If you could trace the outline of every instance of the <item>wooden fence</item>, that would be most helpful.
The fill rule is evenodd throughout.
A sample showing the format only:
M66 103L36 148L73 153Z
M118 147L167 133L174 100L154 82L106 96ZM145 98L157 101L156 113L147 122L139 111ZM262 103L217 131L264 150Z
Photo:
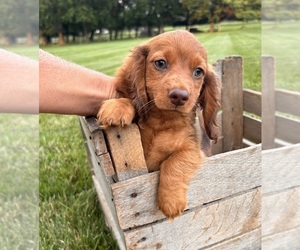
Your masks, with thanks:
M262 57L262 139L263 137L262 165L262 249L300 249L300 167L300 93L275 88L275 62L273 57Z
M243 89L243 65L241 57L236 56L234 57L229 57L223 60L219 60L215 66L215 68L222 83L222 96L221 103L222 109L219 115L219 139L217 144L212 144L212 153L213 155L234 150L256 145L261 143L261 93L259 92L248 89Z

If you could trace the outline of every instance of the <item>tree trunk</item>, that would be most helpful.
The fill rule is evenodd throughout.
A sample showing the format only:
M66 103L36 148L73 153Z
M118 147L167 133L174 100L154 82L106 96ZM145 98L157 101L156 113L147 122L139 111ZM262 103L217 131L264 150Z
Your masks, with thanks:
M3 44L6 45L10 45L11 43L10 39L6 36L3 36L2 41L3 39Z
M214 32L214 21L213 21L211 22L210 23L210 33Z
M164 33L164 27L161 23L158 27L158 34Z
M47 45L47 40L45 36L43 34L40 38L41 44L43 46Z
M94 30L92 30L90 34L89 41L92 42L94 38Z
M112 41L113 35L113 30L110 29L109 32L109 40Z
M27 40L26 44L29 45L33 45L34 43L34 41L33 36L31 32L28 32L26 36L27 38Z
M59 45L64 45L65 44L64 37L62 32L59 32L58 36L59 34Z

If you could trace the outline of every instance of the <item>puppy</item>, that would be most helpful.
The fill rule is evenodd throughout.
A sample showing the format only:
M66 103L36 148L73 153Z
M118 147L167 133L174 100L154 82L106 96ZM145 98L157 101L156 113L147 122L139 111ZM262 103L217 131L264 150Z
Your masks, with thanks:
M216 124L216 117L220 104L220 82L207 61L207 52L201 43L188 31L179 30L161 34L135 48L127 58L117 73L117 90L121 98L104 101L98 113L98 122L102 127L113 126L119 126L123 127L130 124L134 121L138 124L140 130L145 159L149 171L160 170L160 175L157 200L160 210L170 219L180 215L187 205L186 194L189 182L204 159L204 155L201 150L194 126L195 120L196 108L201 107L203 117L204 127L209 138L217 141Z

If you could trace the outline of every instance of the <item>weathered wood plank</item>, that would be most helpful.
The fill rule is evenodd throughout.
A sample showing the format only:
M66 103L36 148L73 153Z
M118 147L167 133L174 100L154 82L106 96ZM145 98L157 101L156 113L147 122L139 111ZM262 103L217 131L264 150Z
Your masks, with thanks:
M261 121L258 121L260 120L254 118L247 115L244 115L243 119L243 137L252 142L253 142L257 144L261 143Z
M212 150L211 148L212 155L214 155L218 154L223 153L223 143L222 126L222 111L220 111L217 116L218 135L218 140L216 144L214 143L211 144Z
M300 143L295 145L289 146L286 147L262 151L262 188L263 194L266 194L279 191L290 188L295 187L300 185Z
M188 202L187 209L191 209L197 207L202 204L207 203L241 192L254 188L261 185L261 156L260 145L252 147L225 153L207 158L202 166L198 170L196 175L191 181L188 192ZM163 214L158 209L156 201L159 172L155 172L125 181L116 183L112 185L112 189L116 208L122 230L150 223L165 218Z
M285 141L293 143L300 143L300 121L295 119L276 115L275 119L276 125L276 138L278 138Z
M105 153L107 154L103 154L97 157L98 166L93 166L96 167L102 167L105 175L107 179L108 179L110 183L112 183L116 182L116 174L114 169L113 166L109 153Z
M122 181L136 176L148 173L148 171L144 157L139 130L136 124L132 124L121 129L113 127L104 130L109 145L110 151L118 179L118 181Z
M98 160L94 153L92 147L88 144L91 143L87 141L87 152L92 169L92 176L95 188L106 220L108 227L111 228L115 238L117 241L120 248L125 250L124 236L122 231L119 226L118 220L114 204L112 200L112 194L109 182L106 175L105 175L102 167L98 165Z
M269 195L263 195L262 204L262 235L265 236L279 233L296 227L300 227L300 186L294 188L288 189L281 192L276 193Z
M113 179L115 175L115 171L111 161L109 153L107 152L107 148L105 142L103 132L93 124L96 124L82 117L79 117L80 124L81 126L82 132L86 141L86 149L88 154L88 158L92 169L102 167L105 173L107 181L110 183L114 182ZM91 157L95 157L96 161L94 165L92 161L91 162Z
M256 250L261 249L261 230L262 229L258 228L246 233L233 238L225 241L219 244L215 245L211 247L203 248L203 250L230 250L236 250L247 249ZM201 247L200 249L197 250L201 250Z
M127 249L170 249L174 250L185 249L197 249L208 246L228 238L244 233L248 232L260 226L260 217L261 197L259 188L250 191L246 193L223 200L189 211L182 216L177 218L172 222L166 220L143 227L130 230L124 233Z
M261 94L260 92L251 90L249 89L244 89L243 92L243 107L244 111L254 114L258 116L261 116Z
M79 117L80 121L84 126L86 129L86 133L89 139L93 141L96 155L100 156L98 155L104 154L108 152L107 149L106 144L103 133L98 124L96 118L92 117Z
M223 152L225 152L242 148L243 144L242 140L243 134L243 80L242 57L235 56L237 57L229 57L224 59L222 65L222 110L223 108L222 117L222 133L224 138L223 145Z
M262 249L267 250L279 250L286 249L295 250L300 249L300 236L299 238L300 232L300 227L293 229L276 234L265 237L262 238Z
M300 116L300 108L299 110L300 104L300 93L298 92L291 91L282 89L276 89L275 95L276 99L276 110L281 112L291 114L296 116Z
M94 175L92 175L92 177L97 194L99 200L102 208L103 213L104 213L107 225L111 230L114 236L114 237L118 244L120 250L126 250L125 242L124 237L123 231L120 229L116 215L116 213L112 202L112 198L111 197L107 197L107 193L105 193L106 188L102 188L104 186L102 182L105 182L103 178L101 179L100 179Z
M275 133L275 79L274 58L269 56L263 56L262 59L262 149L270 149L275 147L275 141L274 143Z

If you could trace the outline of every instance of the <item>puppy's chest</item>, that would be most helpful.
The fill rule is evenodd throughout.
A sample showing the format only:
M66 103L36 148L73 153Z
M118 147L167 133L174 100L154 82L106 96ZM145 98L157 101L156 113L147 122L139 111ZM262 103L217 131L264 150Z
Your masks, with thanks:
M156 131L150 130L152 131L145 131L145 133L142 133L142 138L144 150L147 152L148 151L157 150L166 153L170 153L173 151L177 150L181 146L183 142L184 134L182 131L176 131L176 132L172 130ZM145 136L143 135L146 134Z

